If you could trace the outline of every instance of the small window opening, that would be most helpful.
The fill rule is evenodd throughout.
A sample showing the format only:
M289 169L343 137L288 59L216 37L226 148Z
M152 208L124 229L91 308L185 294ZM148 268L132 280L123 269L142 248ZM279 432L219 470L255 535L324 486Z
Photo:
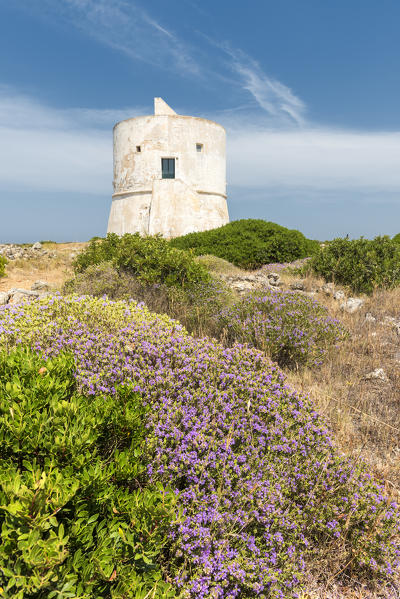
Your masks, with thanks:
M196 151L198 152L202 152L203 150L203 144L199 143L196 143Z
M162 172L162 178L165 179L174 179L175 177L175 160L173 157L172 159L168 158L162 158L161 160Z
M141 146L136 146L136 152L140 153L141 151Z

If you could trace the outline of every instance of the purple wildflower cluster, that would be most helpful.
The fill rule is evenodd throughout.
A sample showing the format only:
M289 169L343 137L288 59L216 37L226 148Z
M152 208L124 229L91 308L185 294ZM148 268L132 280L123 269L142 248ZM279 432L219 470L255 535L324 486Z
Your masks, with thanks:
M310 261L309 257L303 258L292 262L280 263L272 263L264 265L261 269L269 272L281 272L285 270L298 270L302 268L306 263Z
M77 380L87 395L114 391L118 384L131 383L151 408L149 412L147 450L152 457L148 471L150 478L174 489L178 497L179 511L170 532L171 546L167 560L171 576L185 597L231 599L242 597L295 597L307 560L329 550L338 552L354 572L364 570L382 577L389 576L399 564L400 550L393 540L399 529L399 513L396 505L388 503L380 486L373 482L362 466L339 456L333 447L325 426L306 398L297 394L287 385L280 370L260 352L239 344L229 348L209 339L194 339L178 323L134 303L82 297L48 297L34 303L0 308L0 343L10 345L28 343L46 356L68 349L75 355Z
M292 291L288 291L277 289L267 289L260 292L250 294L236 304L221 311L220 317L231 341L241 341L266 352L281 365L297 366L302 365L314 366L321 363L329 347L337 344L348 334L339 320L331 318L326 308L311 298Z

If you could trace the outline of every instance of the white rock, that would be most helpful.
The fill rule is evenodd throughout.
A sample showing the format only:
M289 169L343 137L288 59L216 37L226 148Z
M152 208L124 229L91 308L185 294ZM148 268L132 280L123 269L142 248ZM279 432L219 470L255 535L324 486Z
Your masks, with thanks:
M272 273L268 273L267 277L268 281L271 286L279 286L280 284L280 275L274 272L270 272Z
M292 290L300 291L304 291L304 282L300 280L296 281L295 281L289 285Z
M376 319L371 313L367 312L365 316L365 321L371 323L376 322Z
M42 291L48 290L50 286L49 285L46 281L38 280L34 282L31 287L31 290L36 291L37 291L44 290Z
M16 304L28 300L35 299L39 296L39 292L19 288L9 289L9 304Z
M240 293L243 292L253 289L253 286L251 282L247 281L237 281L231 284L232 288Z
M33 244L32 249L34 250L38 250L42 249L42 244L39 242L37 242Z
M380 380L384 382L388 382L388 378L383 368L378 368L373 371L365 375L365 379L369 380L374 379Z
M393 317L386 315L381 323L386 326L391 326L396 325L398 324L396 319Z
M341 310L351 314L354 313L361 308L361 307L364 303L364 300L360 298L348 298L348 300L340 305Z
M37 297L39 296L39 293L37 291L29 290L21 288L13 288L8 291L8 294L9 292L10 296L16 294L14 293L19 293L24 294L28 296Z
M334 286L332 282L326 284L324 284L321 289L327 296L333 295L334 290Z
M5 305L8 303L9 297L9 293L7 292L0 292L0 305Z
M341 290L337 290L333 295L334 299L338 301L345 299L345 293Z

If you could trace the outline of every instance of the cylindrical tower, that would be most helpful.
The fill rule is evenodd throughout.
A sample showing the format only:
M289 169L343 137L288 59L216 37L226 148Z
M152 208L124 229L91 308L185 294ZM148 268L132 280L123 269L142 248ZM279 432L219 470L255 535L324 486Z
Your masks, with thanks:
M160 233L167 238L179 236L191 232L216 228L229 222L226 198L226 145L224 128L217 123L201 118L178 115L160 98L155 98L155 114L130 119L117 123L114 128L114 191L107 231L119 234L138 232L142 234L153 234Z

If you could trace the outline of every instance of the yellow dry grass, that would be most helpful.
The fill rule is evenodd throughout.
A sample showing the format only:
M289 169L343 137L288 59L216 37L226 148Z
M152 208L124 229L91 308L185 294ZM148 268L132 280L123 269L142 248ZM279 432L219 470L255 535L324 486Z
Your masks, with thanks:
M338 348L331 351L329 357L320 368L286 373L291 385L309 396L320 413L324 415L331 427L337 445L344 454L359 456L365 460L376 475L384 480L388 492L400 498L400 338L393 323L384 319L388 316L400 319L400 289L389 291L381 291L366 299L364 306L353 315L341 312L339 302L320 293L316 297L326 305L331 315L340 319L350 332L349 338ZM366 375L378 368L383 368L388 380L366 379ZM365 312L369 312L376 318L375 322L365 322Z
M76 254L88 244L75 242L62 244L50 243L44 243L42 247L50 252L56 252L56 257L42 256L30 259L20 259L8 262L6 266L6 277L0 279L0 291L5 291L11 288L19 288L30 289L33 283L38 279L47 281L52 289L59 290L65 281L72 276L72 254Z

